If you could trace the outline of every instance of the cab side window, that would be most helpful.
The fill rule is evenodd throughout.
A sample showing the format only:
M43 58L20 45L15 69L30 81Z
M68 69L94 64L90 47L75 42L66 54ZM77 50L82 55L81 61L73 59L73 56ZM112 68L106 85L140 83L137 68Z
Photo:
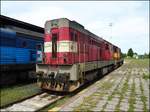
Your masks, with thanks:
M77 33L75 32L70 32L70 40L73 41L77 41Z
M107 43L105 46L106 51L107 50L109 50L109 45Z

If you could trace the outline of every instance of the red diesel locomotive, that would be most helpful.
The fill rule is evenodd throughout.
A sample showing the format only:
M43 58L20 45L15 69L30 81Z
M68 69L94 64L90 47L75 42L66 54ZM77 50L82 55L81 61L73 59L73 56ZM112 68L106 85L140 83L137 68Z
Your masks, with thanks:
M39 46L38 49L37 56L37 60L36 71L38 78L38 83L41 88L50 90L59 91L73 91L85 83L85 82L93 80L95 78L105 74L115 69L121 65L123 64L123 60L120 56L121 52L120 48L99 37L87 30L83 26L78 23L74 21L71 21L66 18L59 18L61 19L56 19L45 22L45 26L44 47Z

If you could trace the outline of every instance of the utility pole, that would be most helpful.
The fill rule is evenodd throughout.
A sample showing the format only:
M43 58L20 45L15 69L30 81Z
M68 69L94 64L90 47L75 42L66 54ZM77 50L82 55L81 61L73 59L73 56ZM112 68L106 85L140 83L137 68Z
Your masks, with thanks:
M113 23L109 23L110 31L110 40L112 37L112 29Z

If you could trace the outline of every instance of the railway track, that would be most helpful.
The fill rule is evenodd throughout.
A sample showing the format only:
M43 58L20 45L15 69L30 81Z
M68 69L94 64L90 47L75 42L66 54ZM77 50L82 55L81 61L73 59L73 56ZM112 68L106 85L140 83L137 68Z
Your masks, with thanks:
M38 111L47 106L59 100L65 96L56 95L52 95L45 92L43 93L42 93L38 95L32 97L20 102L16 103L15 103L12 105L8 107L2 108L0 111Z

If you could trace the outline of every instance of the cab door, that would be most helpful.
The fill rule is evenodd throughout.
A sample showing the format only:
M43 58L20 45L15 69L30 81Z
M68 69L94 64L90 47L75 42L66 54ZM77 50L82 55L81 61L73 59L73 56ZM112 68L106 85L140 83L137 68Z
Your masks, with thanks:
M59 42L59 29L57 28L52 28L51 31L51 52L50 63L53 64L59 64L59 52L60 54L59 48L59 44L58 46Z
M52 36L52 58L57 58L57 44L58 34L57 33L53 33Z

